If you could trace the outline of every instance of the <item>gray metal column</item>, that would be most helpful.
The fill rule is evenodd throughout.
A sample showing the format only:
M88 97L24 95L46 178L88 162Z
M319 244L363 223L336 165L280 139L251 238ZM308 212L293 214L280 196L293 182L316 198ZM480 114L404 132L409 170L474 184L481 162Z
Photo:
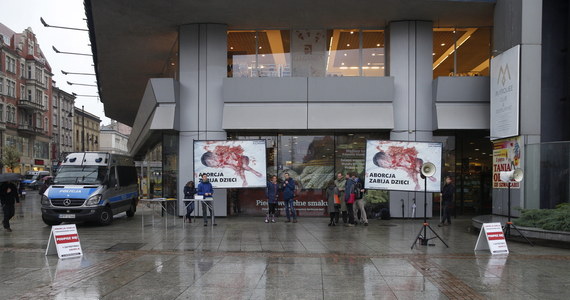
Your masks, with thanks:
M227 40L227 26L222 24L191 24L181 26L179 30L179 62L180 104L176 112L180 115L179 142L179 170L178 195L183 195L183 187L187 181L193 180L193 140L225 140L227 136L222 127L222 117L223 109L222 86L223 79L227 76L226 67L227 54L226 50ZM216 216L227 216L226 206L226 189L215 190L214 197L214 208ZM185 214L182 201L179 205L181 214Z
M433 121L432 80L433 75L432 66L433 59L432 55L433 43L432 22L420 21L400 21L390 23L389 30L389 76L394 77L395 92L393 104L394 108L394 129L389 137L393 140L412 141L432 141ZM402 199L404 200L405 212L405 217L411 217L411 205L416 198L416 217L423 217L424 209L424 194L412 192L390 192L390 211L397 217L401 211ZM431 192L428 196L428 205L427 216L432 217Z

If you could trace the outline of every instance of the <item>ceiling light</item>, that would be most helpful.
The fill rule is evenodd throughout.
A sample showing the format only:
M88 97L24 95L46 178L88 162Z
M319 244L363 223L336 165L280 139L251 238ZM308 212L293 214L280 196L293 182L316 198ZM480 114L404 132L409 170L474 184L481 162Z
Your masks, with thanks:
M262 57L265 57L265 54L262 54Z
M381 68L382 69L384 69L383 65Z
M476 151L477 151L481 150L478 148L473 149Z
M371 63L367 63L367 65L371 65Z
M432 57L433 56L437 55L434 53L436 52L432 53Z
M344 53L344 56L347 56L347 53Z
M350 31L350 34L354 34L354 31Z
M441 43L441 46L445 46L445 43Z
M262 46L259 46L259 49L262 49Z
M372 56L375 56L377 54L373 53L372 52Z
M350 47L350 44L345 45L348 47Z
M340 64L344 66L346 64L343 62Z
M380 44L376 44L377 47L380 47Z
M231 45L230 50L233 50L235 48L232 46Z

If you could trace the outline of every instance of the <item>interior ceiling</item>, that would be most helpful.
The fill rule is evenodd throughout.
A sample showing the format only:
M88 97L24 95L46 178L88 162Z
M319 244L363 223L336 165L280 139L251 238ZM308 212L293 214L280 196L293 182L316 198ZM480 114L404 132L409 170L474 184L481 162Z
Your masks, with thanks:
M129 125L133 124L148 78L163 77L177 39L178 27L183 24L200 23L220 23L227 24L229 29L345 28L374 28L385 27L393 20L426 20L433 21L435 27L446 27L450 26L465 27L492 26L494 1L486 0L460 1L438 0L332 0L276 0L272 1L244 0L239 1L225 0L208 1L186 0L153 1L149 0L85 0L90 26L101 100L104 102L106 115L111 118Z

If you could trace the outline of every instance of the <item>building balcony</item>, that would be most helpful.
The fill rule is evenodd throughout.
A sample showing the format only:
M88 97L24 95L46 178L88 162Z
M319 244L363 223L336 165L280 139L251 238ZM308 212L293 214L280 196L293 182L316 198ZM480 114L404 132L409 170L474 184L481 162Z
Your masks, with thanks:
M18 107L23 109L32 110L36 110L43 111L45 110L44 106L40 104L27 99L21 99L19 100L18 101Z
M34 127L34 126L27 124L18 124L18 131L24 134L30 134L34 135L41 134L43 133L43 129Z

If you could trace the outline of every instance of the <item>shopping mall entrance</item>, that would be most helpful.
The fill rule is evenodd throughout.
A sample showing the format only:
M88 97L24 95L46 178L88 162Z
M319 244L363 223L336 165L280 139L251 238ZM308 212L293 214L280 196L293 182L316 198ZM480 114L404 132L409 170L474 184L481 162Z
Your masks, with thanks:
M451 176L456 187L455 198L454 215L477 214L490 214L492 210L492 144L489 139L489 131L436 131L434 134L434 139L443 143L443 176ZM435 195L434 198L433 212L434 216L440 216L440 195Z

